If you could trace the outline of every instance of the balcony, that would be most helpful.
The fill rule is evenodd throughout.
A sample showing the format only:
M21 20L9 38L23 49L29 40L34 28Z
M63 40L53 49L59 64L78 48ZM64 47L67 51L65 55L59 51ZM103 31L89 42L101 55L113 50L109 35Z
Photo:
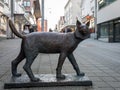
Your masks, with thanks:
M14 16L15 23L24 23L22 24L30 23L27 16L25 15L25 11L24 7L16 2L15 3Z
M25 12L25 11L24 7L21 6L23 5L21 5L16 2L15 3L15 7L14 14L24 14Z
M11 15L10 10L10 9L4 2L4 0L0 0L0 12L4 15L8 17L10 17L10 13Z

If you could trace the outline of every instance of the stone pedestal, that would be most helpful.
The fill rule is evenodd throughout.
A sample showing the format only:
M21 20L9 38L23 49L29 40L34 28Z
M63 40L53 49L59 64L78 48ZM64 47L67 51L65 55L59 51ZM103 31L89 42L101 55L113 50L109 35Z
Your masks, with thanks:
M6 89L17 88L21 88L36 87L45 87L60 86L92 86L92 80L91 82L87 76L80 77L75 75L68 74L64 74L66 75L66 79L62 80L58 80L56 79L56 75L52 74L41 74L39 75L34 75L39 78L40 78L41 81L37 82L31 82L28 77L27 75L24 75L20 77L13 77L4 84L4 88Z

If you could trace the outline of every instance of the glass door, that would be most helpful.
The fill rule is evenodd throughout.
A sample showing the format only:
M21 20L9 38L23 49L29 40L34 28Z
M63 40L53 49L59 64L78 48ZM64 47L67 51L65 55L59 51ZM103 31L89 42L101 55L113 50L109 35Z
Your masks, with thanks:
M120 23L116 23L115 26L114 38L115 42L120 42Z

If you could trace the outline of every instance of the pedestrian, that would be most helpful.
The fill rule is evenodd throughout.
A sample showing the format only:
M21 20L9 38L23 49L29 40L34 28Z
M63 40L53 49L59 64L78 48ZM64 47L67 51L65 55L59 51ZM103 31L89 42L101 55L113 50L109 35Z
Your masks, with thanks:
M22 34L29 34L30 32L29 31L29 27L26 25L25 24L23 30Z
M49 32L53 32L53 31L50 27Z
M29 31L30 33L34 32L33 26L31 24L29 27Z
M72 32L72 29L71 28L67 28L67 33L70 32Z
M73 31L72 30L69 26L68 28L65 28L64 33L68 33Z

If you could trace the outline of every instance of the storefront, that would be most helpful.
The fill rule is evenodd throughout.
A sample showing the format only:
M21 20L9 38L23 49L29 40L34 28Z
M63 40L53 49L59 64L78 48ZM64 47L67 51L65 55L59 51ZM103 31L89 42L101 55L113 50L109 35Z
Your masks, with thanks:
M6 29L7 31L7 23L8 17L5 15L1 13L0 14L0 35L6 35L6 31L7 33Z
M98 39L105 39L109 42L120 42L120 18L119 18L106 22L102 23L98 25L98 33L97 31L98 35Z
M114 27L114 33L113 31L114 36L113 40L116 42L120 42L120 20L119 20L115 22Z

